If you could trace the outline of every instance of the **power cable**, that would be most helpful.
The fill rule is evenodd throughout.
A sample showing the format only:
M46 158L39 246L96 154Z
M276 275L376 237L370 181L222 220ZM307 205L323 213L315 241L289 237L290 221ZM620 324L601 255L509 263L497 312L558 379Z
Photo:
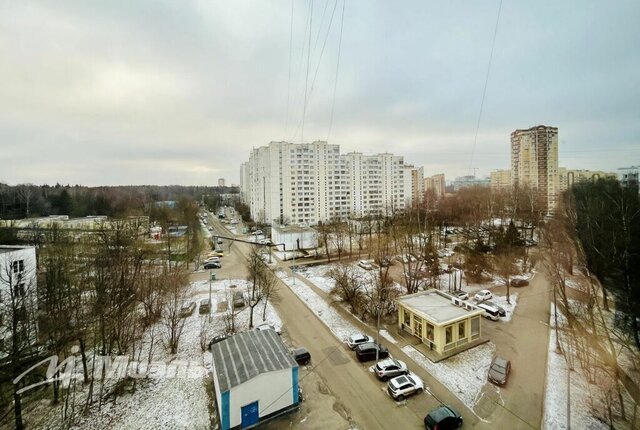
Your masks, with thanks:
M311 36L313 21L313 0L311 0L310 5L309 31L308 43L307 58L307 63L305 84L305 88L303 110L302 118L301 135L301 142L304 143L304 131L306 111L307 106L308 90L308 83L310 63Z
M286 113L285 130L285 135L287 134L288 128L289 116L290 100L291 80L292 58L293 29L294 9L294 0L291 0L291 8L290 31L289 56L288 73L287 99Z
M330 116L329 127L327 135L327 143L331 134L334 115L334 111L336 94L338 80L339 70L341 51L341 46L342 40L344 19L346 3L346 0L343 0L343 5L341 17L340 31L338 49L334 86L331 108L331 112Z
M500 0L499 8L497 16L496 21L491 49L490 56L485 79L484 87L482 95L481 102L476 128L469 167L470 171L473 166L474 156L481 119L488 83L492 61L494 49L500 17L502 5L502 0Z
M308 96L306 103L307 107L308 106L315 87L315 84L321 63L330 31L331 29L334 16L337 5L338 0L335 0L329 23L327 27L323 44L315 70ZM301 123L296 130L294 137L295 137L300 129Z

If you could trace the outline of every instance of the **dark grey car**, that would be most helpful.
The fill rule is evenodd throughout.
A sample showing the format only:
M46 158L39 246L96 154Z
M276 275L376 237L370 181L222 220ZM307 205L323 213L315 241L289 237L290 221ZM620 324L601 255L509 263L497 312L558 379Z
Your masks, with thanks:
M493 360L489 369L488 374L488 379L492 382L496 384L501 386L506 384L510 370L511 366L510 361L498 356L493 359Z

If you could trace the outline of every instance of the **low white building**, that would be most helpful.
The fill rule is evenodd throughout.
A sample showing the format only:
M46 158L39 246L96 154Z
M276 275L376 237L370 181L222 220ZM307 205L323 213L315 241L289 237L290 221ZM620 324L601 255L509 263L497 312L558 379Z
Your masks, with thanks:
M284 249L278 247L278 251L308 250L318 248L318 234L315 229L308 227L302 227L294 225L290 226L283 226L271 227L271 240L273 244L284 244Z
M253 427L264 421L299 407L298 371L299 367L278 334L273 330L252 330L232 336L212 346L213 367L212 372L221 430Z
M18 318L20 325L19 329L27 333L31 343L37 339L37 326L34 318L27 317L28 313L34 314L37 307L36 251L34 246L18 246L0 245L0 358L6 356L5 352L10 345L8 344L12 331L13 312L19 313Z

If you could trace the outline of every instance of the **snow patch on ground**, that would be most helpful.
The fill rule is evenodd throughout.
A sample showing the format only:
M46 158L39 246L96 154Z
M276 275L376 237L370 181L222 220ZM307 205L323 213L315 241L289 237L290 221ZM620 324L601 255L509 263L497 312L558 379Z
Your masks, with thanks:
M408 345L402 348L405 353L445 386L469 408L472 410L487 379L487 373L495 352L495 345L491 343L485 343L435 364L423 355L412 346Z
M517 306L518 298L518 293L511 293L510 296L510 303L507 303L507 299L506 296L494 296L490 301L503 308L506 312L506 316L500 318L500 321L507 322L511 321L513 315Z
M304 283L301 279L297 278L293 285L293 279L289 277L282 271L278 271L277 275L281 278L302 301L323 321L339 340L345 341L350 335L361 332L357 328L347 321L336 311L321 297L313 291L311 287Z
M547 373L545 388L545 397L543 409L543 429L553 430L558 429L568 429L567 420L567 403L568 393L567 389L568 369L564 354L556 352L556 334L554 322L554 306L551 302L550 332L548 348ZM590 402L589 385L580 371L571 371L570 380L571 408L571 427L583 429L606 429L608 426L593 417L590 412ZM559 321L566 321L565 316L558 312Z
M386 330L383 329L379 331L380 335L381 336L390 342L394 344L396 344L399 342Z

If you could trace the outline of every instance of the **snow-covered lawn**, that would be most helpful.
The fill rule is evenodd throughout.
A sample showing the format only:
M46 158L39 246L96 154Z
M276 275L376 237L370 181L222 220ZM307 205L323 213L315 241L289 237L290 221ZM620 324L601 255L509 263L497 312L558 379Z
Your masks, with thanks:
M147 377L138 379L136 390L133 394L126 390L118 396L115 402L111 399L103 402L99 411L96 401L86 414L77 416L72 429L83 430L104 428L129 430L144 428L179 429L206 429L211 427L210 404L212 400L207 392L207 388L210 384L211 356L208 351L203 353L201 346L201 334L204 330L206 340L225 331L225 312L218 312L218 303L229 300L231 296L231 285L236 285L236 290L247 291L248 282L244 280L220 280L211 283L211 322L207 315L200 315L198 307L186 318L176 355L169 354L162 343L168 329L159 321L153 328L156 343L152 352L152 368ZM59 408L51 408L43 405L32 412L38 416L28 420L33 424L44 427L59 423ZM190 284L189 299L197 301L209 297L209 281L200 281ZM235 326L237 331L248 330L249 311L246 307L235 314ZM277 328L281 328L281 320L269 302L266 308L264 320ZM141 358L143 373L146 366L151 328L145 334ZM76 383L76 408L84 403L88 388ZM262 322L263 305L259 304L255 309L254 326ZM105 393L112 389L119 380L117 376L105 385Z
M411 345L404 346L402 350L461 400L469 409L473 409L480 393L487 379L487 373L495 352L495 345L491 343L485 343L438 363L433 363Z

